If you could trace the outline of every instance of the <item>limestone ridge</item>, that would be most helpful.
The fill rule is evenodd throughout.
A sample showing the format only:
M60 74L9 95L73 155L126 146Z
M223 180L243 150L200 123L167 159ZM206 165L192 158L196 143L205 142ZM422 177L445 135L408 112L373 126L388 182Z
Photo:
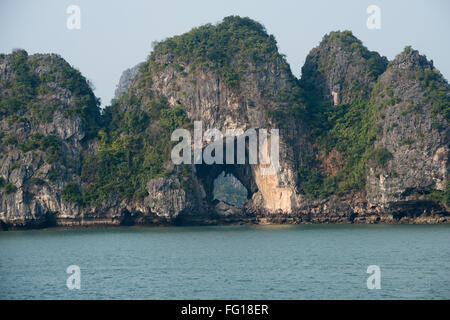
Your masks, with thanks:
M300 81L294 77L285 59L278 51L274 36L268 35L262 25L250 19L231 16L216 25L206 25L158 43L146 61L124 72L111 105L100 114L99 104L85 79L57 55L28 55L23 50L0 56L0 184L0 220L4 229L53 226L250 223L331 223L344 222L377 223L448 223L449 185L448 181L449 91L448 83L430 61L409 46L391 62L366 48L348 31L331 33L307 56ZM195 120L203 121L203 130L210 128L280 128L280 171L274 176L262 176L260 165L173 165L170 159L170 133L177 128L192 129ZM234 175L248 191L245 208L238 208L213 198L214 181L224 173Z

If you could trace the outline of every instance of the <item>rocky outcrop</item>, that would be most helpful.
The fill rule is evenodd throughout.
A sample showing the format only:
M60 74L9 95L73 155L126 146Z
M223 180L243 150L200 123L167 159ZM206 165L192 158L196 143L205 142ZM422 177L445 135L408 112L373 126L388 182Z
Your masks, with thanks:
M277 98L265 99L261 88L266 88L270 94L277 95L284 90L288 91L292 90L289 78L293 76L281 67L286 62L278 58L274 62L257 65L249 65L239 89L230 88L215 71L205 69L183 75L183 71L177 71L173 66L173 62L169 64L160 63L163 70L153 75L151 90L157 94L166 97L172 106L183 105L187 115L191 121L202 121L203 132L210 128L217 128L225 135L227 129L241 130L278 127L273 118L267 116L267 111L277 109ZM294 147L301 144L300 139L302 128L297 127L293 119L286 119L291 129L285 136L281 138L280 163L281 170L275 175L264 176L261 172L261 165L251 165L245 170L232 170L234 175L246 185L251 194L251 199L264 199L258 202L260 206L276 210L290 211L294 200L296 180L295 158L298 154L293 153L300 147ZM218 168L208 169L207 177L209 181L208 187L225 168L224 164ZM178 63L188 70L190 65L185 61ZM164 60L159 57L155 56L157 63ZM139 75L134 81L139 82ZM290 145L286 146L288 138ZM253 188L249 184L256 184ZM142 103L146 103L145 98ZM197 167L192 170L197 171Z
M387 65L377 53L370 53L349 33L332 33L326 36L319 46L311 51L303 68L302 85L308 92L311 107L321 106L319 112L333 115L329 133L321 134L319 139L337 142L324 148L318 147L317 165L325 182L331 184L336 181L348 189L348 175L352 175L363 164L365 175L359 184L365 183L357 190L348 191L346 196L324 198L320 206L316 200L312 206L319 210L318 216L339 221L368 222L396 222L440 223L448 221L449 174L448 159L449 134L448 125L448 110L450 95L448 83L426 57L408 47ZM297 207L303 216L311 211L311 207L304 202ZM327 93L333 91L337 82L340 92L338 101ZM379 61L378 67L372 73L370 60ZM346 136L342 139L335 135L350 132L350 141ZM319 114L315 120L327 121ZM361 156L350 153L357 149ZM348 166L350 160L354 166Z
M380 114L380 120L381 132L378 137L375 146L384 150L389 155L385 165L381 166L373 163L369 166L367 184L367 199L373 206L395 205L399 202L417 198L420 194L424 194L432 190L446 191L449 168L449 140L450 134L448 120L442 114L433 112L437 102L427 97L427 85L436 86L437 90L449 93L449 88L448 84L430 62L416 51L408 48L391 61L386 71L379 78L379 93L375 103L385 105ZM423 77L437 78L433 83L427 84Z
M368 51L350 32L331 32L307 57L300 81L293 76L284 57L278 53L275 41L260 24L247 18L227 17L218 26L207 25L159 43L146 61L124 72L116 91L115 102L100 115L98 101L84 78L57 55L28 55L23 50L0 56L0 152L0 221L4 229L57 226L126 225L252 223L449 223L448 198L448 108L449 90L447 82L427 59L408 47L390 63L377 53ZM270 129L280 129L279 169L272 174L263 174L267 164L193 164L175 165L170 161L171 133L175 128L186 128L193 135L194 121L201 121L203 133L213 127L225 134L227 129L268 129L269 135L266 147L270 146ZM247 191L247 201L242 209L214 198L214 180L225 173L233 175ZM343 148L338 145L342 140L352 148ZM199 148L204 149L209 145L204 140Z
M98 111L95 98L85 82L86 97L80 92L70 91L70 81L85 80L62 59L56 55L38 55L28 56L25 51L20 50L0 58L1 82L1 110L2 116L0 120L1 137L0 174L3 188L0 192L0 219L4 225L19 227L28 227L53 225L57 216L76 218L81 214L81 208L74 203L62 199L62 191L67 183L80 180L78 174L81 169L82 142L86 135L86 126L90 125ZM85 110L91 107L94 117L84 122L83 114L68 114L77 111L81 97L87 105Z
M135 77L139 70L140 64L137 64L137 65L131 68L125 70L122 74L117 85L114 96L114 99L119 99L121 95L127 91L129 87L131 79Z

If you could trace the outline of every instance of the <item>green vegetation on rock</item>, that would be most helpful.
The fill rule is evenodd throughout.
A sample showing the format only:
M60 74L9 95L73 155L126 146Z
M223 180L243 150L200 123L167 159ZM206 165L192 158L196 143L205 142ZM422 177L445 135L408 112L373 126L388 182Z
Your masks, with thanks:
M389 152L386 148L382 147L374 150L373 155L374 158L378 166L383 167L383 168L386 167L388 161L393 157L391 152Z
M16 50L12 55L10 63L11 63L11 68L15 75L14 79L8 80L5 79L0 83L0 87L7 90L0 95L0 117L17 117L26 105L29 105L36 95L36 90L39 80L37 76L30 70L30 66L28 60L28 54L23 50Z
M450 206L450 181L448 180L447 179L446 187L444 191L440 190L431 190L430 194L429 192L429 197L432 199L442 203L448 207Z
M321 45L312 51L315 55L308 61L310 66L302 71L302 79L298 80L293 76L283 55L278 53L276 41L261 24L250 19L231 16L216 25L208 24L194 29L182 35L169 38L154 45L154 50L140 67L128 90L100 113L99 102L85 78L61 58L55 55L29 55L23 50L16 50L10 55L0 55L0 61L11 67L13 76L0 81L0 119L20 128L53 121L57 113L66 118L80 118L87 139L98 138L79 157L83 163L72 172L66 170L63 151L70 142L61 140L55 135L32 134L26 137L0 132L1 151L17 148L24 153L39 151L45 153L44 161L51 166L45 179L31 178L30 185L38 186L62 180L70 174L80 175L81 181L66 183L62 193L63 199L85 206L98 205L108 198L139 200L145 196L148 181L153 178L165 177L174 172L170 162L171 134L176 128L191 128L192 124L180 102L169 101L151 84L160 71L170 71L173 75L182 77L201 69L212 69L237 94L248 73L268 67L267 77L277 83L271 88L260 88L261 102L270 102L265 115L280 131L300 128L302 139L309 138L316 154L299 156L298 173L300 190L312 197L324 197L364 191L368 165L376 166L376 170L386 170L396 148L388 145L375 148L384 108L402 108L401 117L425 116L426 106L432 105L433 129L446 130L441 120L450 118L450 97L447 82L433 66L426 62L424 68L411 71L408 79L419 84L424 95L401 104L398 86L381 82L379 76L386 71L387 61L377 53L370 51L349 31L333 32L325 36ZM404 150L414 148L426 134L423 127L414 139L407 135L400 137L395 143ZM448 182L446 191L431 190L428 196L448 205ZM396 133L405 127L401 118L395 118L387 129L391 133ZM245 196L231 194L231 185L224 185L218 192L244 202ZM10 182L2 178L0 184L4 193L13 193L18 189ZM10 160L10 171L26 167L20 161ZM242 101L247 101L248 108L255 108L254 97L241 96ZM181 179L180 187L187 191L193 188L188 179ZM325 168L324 161L336 161L332 175ZM325 95L339 95L335 106ZM285 145L294 146L296 142L283 137ZM395 69L392 74L393 83L401 72ZM414 50L407 46L403 54L414 54ZM332 152L340 156L326 158ZM299 138L293 135L289 138L293 140Z
M52 163L63 160L62 154L62 150L61 141L55 135L51 135L45 136L41 134L37 133L36 134L32 134L29 138L18 146L21 151L26 152L38 149L46 153L45 161L48 163Z
M223 19L221 23L217 25L207 24L192 30L182 35L170 38L155 44L154 51L147 64L155 63L154 56L169 54L174 57L173 65L177 69L181 69L180 63L188 62L192 67L208 67L216 70L224 81L232 87L238 86L242 73L247 67L248 63L256 64L274 60L279 56L275 39L272 35L268 35L264 27L259 23L249 18L243 18L236 16L230 16Z
M85 77L57 55L37 55L29 56L25 50L16 50L11 55L9 59L14 76L10 79L3 79L0 84L0 118L6 118L11 122L28 121L29 115L38 121L49 122L53 119L54 112L60 108L61 103L57 98L55 87L67 89L71 94L72 103L60 110L67 119L77 115L82 121L87 138L93 137L98 129L98 122L100 118L99 106L100 102L93 93ZM1 60L8 59L8 56L3 56Z
M379 75L385 71L386 65L377 52L369 51L362 43L359 39L355 37L351 31L346 30L341 32L331 32L323 38L323 42L333 42L337 44L345 51L350 52L353 54L358 53L367 61L366 65L362 66L366 71L367 75L369 75L372 79L376 79ZM324 70L328 66L335 62L332 58L331 60L323 58L319 60L319 70Z
M15 192L17 191L17 187L12 183L8 181L4 184L3 189L6 194L10 194Z
M118 103L106 108L104 129L99 131L99 150L96 154L86 157L83 162L82 175L82 180L87 185L84 197L86 203L97 205L103 200L113 195L118 195L122 197L139 199L146 195L146 184L149 179L169 175L172 171L167 167L170 156L170 151L173 145L170 141L170 137L174 129L187 127L189 123L182 104L172 108L164 98L154 100L146 110L129 110L123 111Z
M379 168L385 168L393 155L386 149L382 147L374 149L374 143L380 134L384 108L395 107L403 101L396 95L392 84L381 83L379 75L386 69L386 61L376 53L368 51L348 30L343 32L333 32L326 36L318 49L314 49L314 54L305 66L300 83L306 95L307 121L311 128L311 134L318 147L326 155L332 151L339 152L343 159L337 174L325 175L322 159L312 156L304 158L299 167L299 185L305 194L315 197L324 197L334 194L342 195L352 192L364 191L368 165L374 161ZM397 68L390 69L390 74L396 82L418 81L425 92L422 102L409 99L408 103L399 114L405 116L411 113L423 114L423 105L431 105L431 114L435 117L441 114L446 120L450 112L450 96L447 82L424 56L420 56L408 46L399 58L402 63L411 63L413 72ZM346 102L334 106L323 94L330 94L333 88L323 87L330 79L336 82L340 96L350 97ZM397 143L401 147L411 146L416 142L415 138L405 136ZM349 73L344 73L345 77L338 78L335 70L349 70L348 64L352 65L353 75L350 82L347 78ZM334 59L339 50L346 52L340 59L341 66L336 67ZM436 121L431 127L444 131L443 125ZM423 139L424 133L417 132L418 139ZM390 129L397 127L399 123L392 123ZM371 81L370 85L366 83L367 79Z
M306 194L316 197L323 197L336 193L341 195L353 191L363 190L365 185L366 164L369 159L376 157L381 158L373 153L374 144L379 128L376 123L379 116L379 110L383 107L382 103L374 103L379 93L378 85L376 85L371 97L366 100L358 91L358 86L353 87L355 99L348 104L334 106L329 103L319 100L314 96L307 102L310 121L313 127L312 134L322 149L327 153L334 149L341 153L344 159L343 168L336 176L324 177L317 168L316 159L312 157L305 163L300 164L299 173L299 182Z
M62 192L62 198L67 201L73 202L77 204L81 205L84 203L83 198L83 196L79 186L75 183L73 182L69 182L64 188Z
M436 115L441 114L445 119L450 120L450 96L448 83L443 78L439 71L434 68L430 70L422 70L416 73L416 79L420 81L421 84L425 91L425 94L423 100L424 103L430 103L434 106L431 111L433 116L438 116Z

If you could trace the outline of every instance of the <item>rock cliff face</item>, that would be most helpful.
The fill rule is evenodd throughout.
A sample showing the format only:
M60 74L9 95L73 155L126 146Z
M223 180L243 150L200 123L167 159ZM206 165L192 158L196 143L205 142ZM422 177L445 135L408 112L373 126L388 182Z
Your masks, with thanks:
M449 89L448 84L430 62L416 51L408 48L394 59L379 80L378 96L374 102L384 105L379 122L381 131L374 145L385 150L388 156L385 166L369 165L367 185L367 196L369 203L376 205L394 204L416 198L420 194L425 194L431 190L445 191L449 168L448 160L449 148L449 130L448 121L443 114L437 112L439 101L435 100L429 90L430 85L448 95ZM443 104L447 103L448 109L448 101L443 100Z
M57 55L38 55L28 56L25 51L19 50L9 55L0 57L1 132L0 157L0 181L3 188L0 194L0 218L2 224L20 227L53 225L56 219L79 218L82 209L74 203L61 198L64 186L71 182L79 182L78 172L81 168L82 143L99 118L98 103L84 78Z
M301 86L305 89L313 124L325 123L316 138L317 152L317 167L323 180L319 192L327 194L315 202L313 210L308 200L298 207L304 218L313 212L318 220L328 216L331 221L392 222L398 221L435 222L447 221L449 194L448 173L449 117L450 93L448 83L434 66L416 51L408 47L389 64L376 53L370 52L348 32L332 33L326 36L320 45L311 51L302 70Z
M155 62L164 69L152 76L152 91L159 95L165 96L171 106L183 105L187 116L192 121L201 121L204 130L211 128L216 128L224 134L226 129L240 129L245 130L253 128L269 128L277 127L275 120L267 114L270 110L276 110L280 93L284 90L288 92L292 90L292 76L286 68L285 61L278 57L271 62L254 65L249 64L241 79L239 88L230 88L215 71L204 69L200 69L185 75L174 69L173 63L160 63L161 59L171 60L175 58L167 55L163 57L155 56ZM206 194L210 197L213 182L221 172L230 170L250 191L250 202L257 208L268 208L273 211L279 210L286 211L291 211L296 182L295 159L294 148L300 144L300 138L302 127L297 127L295 122L287 119L285 125L290 128L291 132L287 132L281 141L281 170L275 175L264 176L261 172L261 165L251 165L246 168L226 168L226 165L194 167L193 171L204 171L199 177L207 187ZM190 69L189 61L176 61L184 68ZM290 147L286 146L287 141L283 139L289 139ZM266 99L263 94L270 95ZM290 162L288 155L294 160ZM140 81L138 76L134 81Z
M0 220L4 229L54 226L250 223L340 223L344 222L377 223L448 223L449 86L447 82L427 59L408 47L391 62L377 53L368 51L350 32L331 32L308 56L299 81L295 78L283 56L278 53L275 41L260 24L247 18L227 17L218 26L207 25L157 44L147 60L124 73L116 91L115 102L100 115L98 103L85 79L57 55L28 55L23 50L0 56L0 152ZM280 166L274 174L264 175L265 164L190 164L174 165L170 159L170 152L175 143L169 140L174 129L185 128L193 134L193 121L201 121L203 132L214 127L224 134L227 129L267 129L271 140L270 130L277 128L280 134ZM248 191L244 208L239 208L213 198L214 181L224 173L233 175ZM209 143L203 142L200 148L205 149Z

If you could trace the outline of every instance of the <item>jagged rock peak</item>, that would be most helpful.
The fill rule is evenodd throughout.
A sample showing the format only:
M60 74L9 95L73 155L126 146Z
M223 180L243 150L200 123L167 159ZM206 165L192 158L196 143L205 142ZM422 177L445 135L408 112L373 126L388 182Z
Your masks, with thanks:
M361 47L364 47L361 40L354 36L352 32L348 30L341 31L333 31L323 36L322 40L319 47L332 46L336 46L341 48L347 51L354 51L357 49L364 49Z
M91 136L95 134L99 120L100 115L99 111L100 99L96 98L87 79L60 56L56 54L37 54L29 55L24 49L16 49L10 54L0 54L0 120L7 118L9 122L22 123L27 119L36 123L50 123L55 116L61 115L68 119L79 118L87 135Z
M349 102L357 96L367 97L375 80L385 71L388 62L386 57L382 57L376 52L370 51L349 31L334 31L324 36L320 44L309 53L302 69L301 85L312 95L316 95L320 99L324 99L329 101L336 105ZM363 90L354 91L362 86Z
M411 46L406 46L403 51L399 54L389 63L389 67L393 68L404 69L418 69L416 68L425 69L433 69L434 67L432 61L428 61L425 55L420 55L418 51L411 48Z

